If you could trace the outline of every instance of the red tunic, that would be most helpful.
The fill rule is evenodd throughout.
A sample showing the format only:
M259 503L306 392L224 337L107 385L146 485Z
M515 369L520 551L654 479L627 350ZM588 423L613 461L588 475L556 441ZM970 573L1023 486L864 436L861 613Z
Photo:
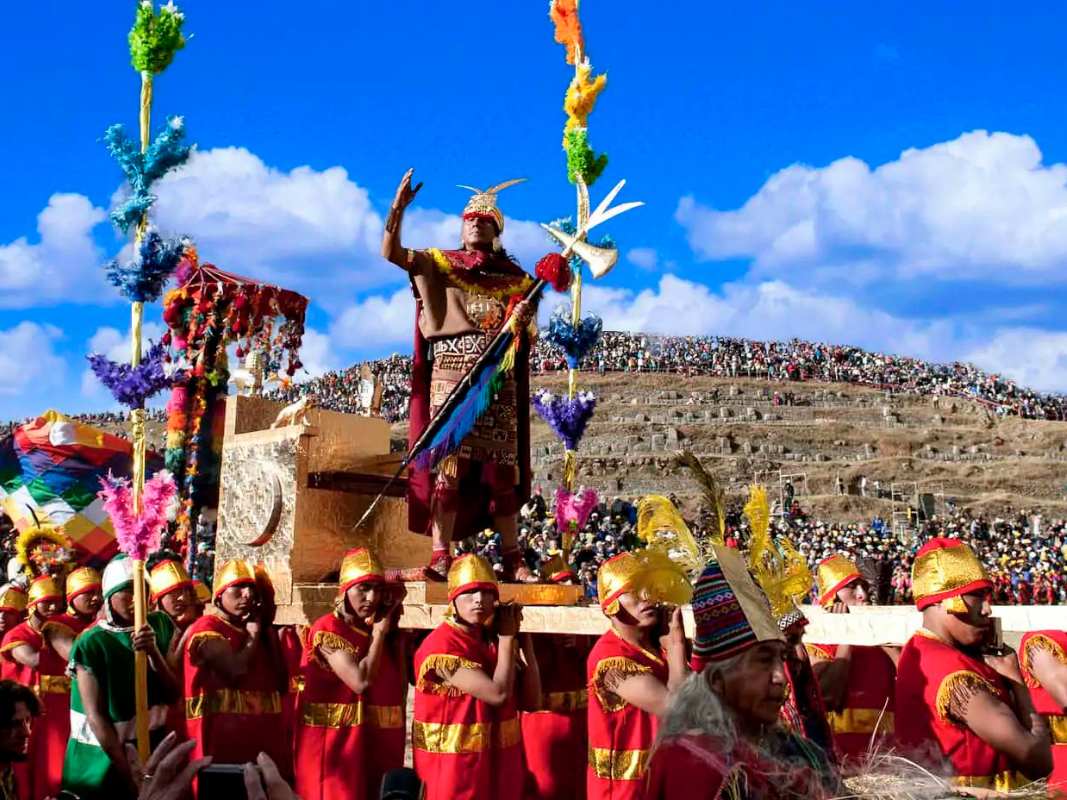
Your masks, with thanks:
M216 764L236 764L254 761L260 752L264 752L276 762L283 776L291 776L291 754L282 718L281 686L285 683L263 642L245 675L231 685L197 658L198 647L207 639L225 642L235 653L241 650L247 640L247 633L216 616L205 615L192 624L186 632L182 648L182 671L186 734L198 742L189 759L212 755Z
M283 724L289 739L288 748L292 751L295 746L295 730L297 718L297 706L303 685L303 679L301 663L304 652L304 643L309 627L302 625L275 626L280 652L287 671L287 690L282 697Z
M526 769L525 800L584 800L587 762L587 696L585 672L586 661L592 645L591 637L539 634L533 636L535 654L540 669L542 688L542 708L520 713Z
M438 671L448 674L459 668L478 669L491 676L496 669L497 651L495 642L488 642L447 620L429 634L415 653L414 666L416 676L412 738L415 770L426 786L426 800L494 800L517 796L523 772L520 728L513 696L496 708L446 684Z
M370 749L367 771L368 798L379 797L382 778L387 772L404 766L406 738L407 657L406 632L395 630L388 635L376 678L365 694L368 711L367 721L374 728L368 744Z
M356 660L365 658L370 642L369 631L352 626L332 613L317 620L307 633L308 644L301 662L302 686L297 714L295 764L297 772L296 791L303 800L372 800L379 796L382 777L386 771L403 766L404 721L400 698L391 696L402 691L398 667L386 651L371 688L363 695L356 694L341 681L321 656L318 649L322 645L347 651ZM374 745L383 736L385 741L380 748ZM399 737L399 755L394 751ZM389 702L377 705L376 700Z
M1028 781L1013 769L1010 760L963 725L948 718L953 693L981 688L988 691L1007 705L1012 706L1011 694L1003 678L989 666L941 640L928 631L920 630L905 645L898 663L896 690L896 735L899 746L906 752L947 759L955 772L954 782L962 786L1006 790L1025 785Z
M880 647L853 646L851 650L846 700L842 710L827 711L827 719L832 731L835 754L842 759L861 759L873 744L876 749L889 750L893 745L896 669L890 656ZM838 645L807 645L814 660L835 658Z
M1029 631L1022 638L1019 650L1021 671L1029 689L1033 704L1036 711L1047 718L1052 736L1053 771L1048 780L1050 786L1061 786L1067 789L1067 716L1064 709L1036 679L1030 670L1032 654L1036 649L1048 650L1060 663L1067 664L1067 632L1053 630Z
M618 672L628 675L648 673L666 685L669 675L665 660L652 652L630 645L610 629L598 639L587 660L588 714L588 758L586 787L588 800L640 800L644 798L645 773L658 727L658 720L654 715L636 708L608 690L604 681L609 672Z
M61 786L62 771L70 729L70 678L65 674L67 663L58 653L46 644L43 636L31 627L29 621L24 621L5 634L0 654L6 666L6 676L33 689L41 700L42 714L34 723L26 765L16 765L20 796L25 800L37 800L57 794ZM39 654L39 663L36 669L15 662L11 651L20 646L28 646ZM47 620L46 625L64 625L62 617Z
M646 800L721 800L767 800L828 797L833 795L825 787L817 770L794 759L790 761L771 759L765 751L758 750L742 740L736 742L731 752L724 752L722 741L703 733L694 732L671 738L657 747L650 761L647 779Z

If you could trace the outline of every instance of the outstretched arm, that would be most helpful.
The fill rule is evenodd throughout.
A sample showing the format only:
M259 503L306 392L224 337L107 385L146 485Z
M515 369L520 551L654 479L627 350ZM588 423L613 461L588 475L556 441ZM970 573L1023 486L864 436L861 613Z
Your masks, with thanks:
M421 181L412 188L411 182L413 173L413 167L405 173L399 185L392 205L385 222L381 252L383 257L406 270L410 268L409 259L409 251L401 245L401 225L404 213L423 185Z

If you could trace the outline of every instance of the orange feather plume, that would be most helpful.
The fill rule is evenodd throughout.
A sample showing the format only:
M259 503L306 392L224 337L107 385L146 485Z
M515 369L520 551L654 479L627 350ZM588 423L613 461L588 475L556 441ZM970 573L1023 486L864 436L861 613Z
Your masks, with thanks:
M550 5L550 16L555 26L555 41L565 46L567 52L566 59L567 63L574 65L576 58L576 54L584 48L583 34L578 14L578 0L553 0Z

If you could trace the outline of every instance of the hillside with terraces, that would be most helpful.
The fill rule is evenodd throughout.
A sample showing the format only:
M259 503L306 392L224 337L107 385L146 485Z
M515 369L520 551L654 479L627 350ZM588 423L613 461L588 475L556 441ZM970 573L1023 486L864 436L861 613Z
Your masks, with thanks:
M580 448L579 479L613 496L636 497L649 492L677 494L683 502L696 500L696 488L685 472L674 464L672 454L683 447L696 453L726 486L738 494L754 478L778 487L781 475L790 475L802 506L825 518L862 520L878 514L887 519L922 493L932 494L939 510L947 498L963 508L997 514L1009 507L1035 509L1061 516L1067 514L1067 425L997 416L975 401L897 394L853 385L622 373L602 375L583 375L583 387L595 391L600 401ZM547 426L534 416L532 436L535 479L547 489L558 481L563 448ZM533 387L565 392L564 376L537 376Z

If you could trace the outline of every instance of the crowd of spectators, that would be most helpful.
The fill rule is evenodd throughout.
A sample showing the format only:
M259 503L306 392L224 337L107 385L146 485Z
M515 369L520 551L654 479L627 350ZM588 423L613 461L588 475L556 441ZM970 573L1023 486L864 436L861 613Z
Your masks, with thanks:
M915 551L929 538L939 536L962 539L976 550L994 582L994 602L1001 604L1067 604L1067 519L1037 519L1028 513L1009 510L1001 517L975 516L950 507L941 515L919 523L905 532L891 530L887 522L877 517L868 523L831 522L812 518L796 508L790 516L774 515L774 534L787 536L807 558L812 569L822 558L841 552L859 561L883 604L908 604L912 603L910 573ZM636 531L636 509L629 501L617 499L599 504L574 542L571 563L588 597L596 597L596 574L600 564L615 554L641 546ZM532 569L560 551L562 543L551 516L551 507L539 493L522 508L518 540ZM488 530L464 542L461 549L478 552L500 567L500 538ZM748 540L748 524L739 507L727 513L726 543L744 549ZM690 525L699 541L708 535L704 514L699 511Z
M867 351L854 347L796 340L767 342L715 336L695 337L658 336L635 333L605 331L581 366L584 370L600 372L663 372L693 376L747 377L777 381L817 381L869 385L902 393L936 397L966 397L983 403L998 415L1053 420L1067 420L1067 398L1059 395L1046 395L1018 386L1014 381L961 362L943 364ZM323 407L351 413L356 410L359 367L352 367L344 371L332 372L274 393L275 398L290 402L312 393ZM409 389L410 357L395 355L372 364L384 386L382 416L392 422L406 417ZM534 375L567 370L562 351L541 339L530 359Z

